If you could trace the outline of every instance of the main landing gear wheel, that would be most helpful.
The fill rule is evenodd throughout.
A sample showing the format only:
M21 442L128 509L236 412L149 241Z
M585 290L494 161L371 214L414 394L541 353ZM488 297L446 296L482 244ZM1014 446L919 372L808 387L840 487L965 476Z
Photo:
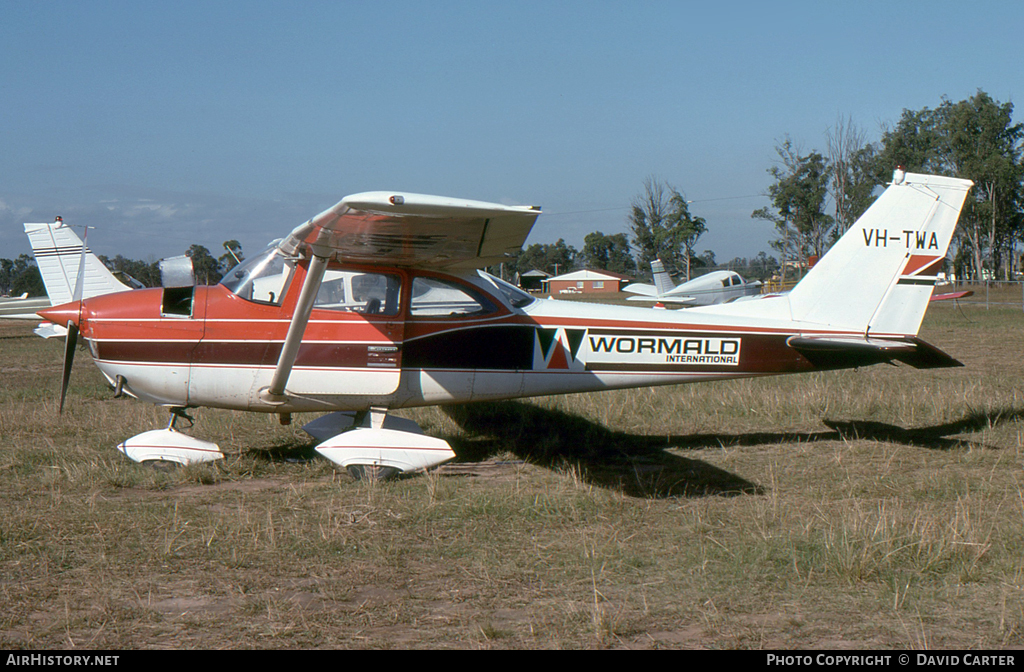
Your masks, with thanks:
M370 465L354 464L347 467L347 471L352 478L356 480L364 480L370 482L378 482L392 479L397 477L400 472L398 468L378 465Z
M354 414L353 421L362 425L333 436L316 447L318 453L345 469L355 480L380 481L392 479L402 473L412 473L424 470L456 457L449 444L441 439L426 436L414 421L399 417L385 415L386 409L372 408L368 413ZM342 423L325 422L323 429L331 425ZM334 420L340 420L339 416L334 416Z

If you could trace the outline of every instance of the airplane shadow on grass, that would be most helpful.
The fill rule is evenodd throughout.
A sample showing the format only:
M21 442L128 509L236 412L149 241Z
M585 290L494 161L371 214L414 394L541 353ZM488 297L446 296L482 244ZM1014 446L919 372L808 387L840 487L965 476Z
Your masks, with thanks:
M671 453L667 449L690 450L783 443L804 443L859 439L942 450L970 447L995 449L999 447L950 436L987 429L1008 422L1024 421L1024 408L970 413L960 420L935 426L906 429L881 422L822 420L829 430L813 432L756 432L732 434L646 435L617 432L579 416L517 401L499 401L441 407L468 435L445 437L456 454L456 463L473 464L507 451L537 466L556 469L578 467L583 478L594 485L620 491L627 495L646 498L744 495L765 493L763 487L705 462ZM302 446L284 445L255 452L272 461L315 459L315 441Z
M718 495L763 494L763 488L725 470L702 461L668 453L665 448L676 447L689 437L639 435L612 431L587 419L560 411L540 408L523 402L503 401L443 407L443 411L473 438L453 437L447 439L461 462L478 462L506 450L533 464L548 468L578 467L583 479L598 486L619 490L631 497L683 497Z
M966 447L973 447L989 449L999 449L999 447L971 440L958 438L947 438L953 435L989 429L1008 422L1024 421L1024 409L1002 409L990 411L975 411L956 421L935 426L906 429L885 423L868 421L838 421L824 418L823 422L842 438L847 440L860 439L901 444L940 450L948 450Z
M969 440L947 437L993 427L1002 423L1024 420L1024 409L969 413L964 419L936 426L907 429L879 422L822 420L831 431L807 432L759 432L735 434L641 435L613 431L584 418L561 411L541 408L517 401L502 401L443 407L444 412L466 432L479 438L447 438L461 462L480 461L503 451L509 451L534 464L551 468L578 464L585 478L596 485L620 490L629 496L652 497L763 494L763 488L736 475L701 461L670 453L666 449L699 449L792 442L797 443L861 439L943 450L967 447L998 448Z

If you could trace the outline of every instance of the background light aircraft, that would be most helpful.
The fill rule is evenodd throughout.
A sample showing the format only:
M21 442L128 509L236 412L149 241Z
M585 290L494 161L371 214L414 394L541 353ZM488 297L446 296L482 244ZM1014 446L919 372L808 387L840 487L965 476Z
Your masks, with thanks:
M90 251L69 225L59 218L53 223L28 223L24 225L42 279L47 293L47 297L36 297L6 301L0 304L0 317L39 320L39 310L71 302L75 297L76 285L80 285L80 298L89 298L106 294L126 291L132 288L117 280L101 261ZM65 327L43 322L33 331L38 335L45 338L66 335ZM82 281L78 280L80 267L82 271Z
M624 287L623 291L639 294L627 300L683 304L687 306L709 305L728 302L741 297L760 295L762 283L758 281L748 282L734 271L715 271L698 277L676 286L660 259L651 262L654 284L631 284Z
M0 318L9 319L25 319L38 320L37 311L51 306L49 299L45 297L30 297L25 293L18 297L0 297Z
M97 365L116 390L172 410L170 425L126 440L117 447L132 459L190 462L223 458L219 446L176 431L175 422L190 407L213 407L279 414L284 422L295 412L328 412L313 428L323 441L316 450L358 477L424 469L455 457L446 441L424 435L412 421L386 415L390 409L856 367L895 360L919 368L959 366L958 361L916 337L971 181L952 178L901 174L790 293L678 311L536 299L477 268L493 265L522 245L541 210L414 194L375 192L352 195L293 230L287 238L236 268L218 286L169 286L75 301L42 312L48 321L68 326L62 404L79 330Z

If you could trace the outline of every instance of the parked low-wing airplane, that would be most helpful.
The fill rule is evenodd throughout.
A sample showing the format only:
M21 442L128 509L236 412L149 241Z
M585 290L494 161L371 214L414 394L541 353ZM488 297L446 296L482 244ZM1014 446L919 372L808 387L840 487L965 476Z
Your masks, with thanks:
M640 301L683 304L687 306L696 306L726 303L741 297L760 295L762 282L757 281L749 282L733 271L714 271L698 277L676 286L659 258L651 262L654 284L631 284L624 287L624 291L639 295L627 299L631 301Z
M540 209L392 192L353 194L294 230L287 238L233 270L218 286L156 288L77 301L43 311L45 319L69 327L62 404L78 331L86 339L96 364L117 390L172 410L170 426L135 436L118 446L131 459L191 462L224 457L217 445L177 432L174 421L190 407L205 406L280 414L283 422L296 412L336 412L314 424L325 439L316 450L358 477L424 469L455 457L447 442L423 435L413 422L385 415L390 409L834 369L897 361L919 368L959 366L958 361L916 337L971 181L902 173L790 293L678 311L536 299L476 268L494 264L522 246Z
M76 285L80 285L80 298L86 298L124 291L131 289L116 278L62 219L58 217L53 223L25 223L24 228L30 242L37 265L47 293L47 297L33 297L0 304L0 317L38 320L39 311L52 306L58 306L72 301L75 297ZM46 338L66 335L65 327L44 322L34 330L37 335ZM80 268L82 272L82 280L78 281Z
M0 318L7 319L25 319L38 320L37 312L42 309L50 307L51 303L46 297L29 297L27 293L23 293L20 297L0 297Z

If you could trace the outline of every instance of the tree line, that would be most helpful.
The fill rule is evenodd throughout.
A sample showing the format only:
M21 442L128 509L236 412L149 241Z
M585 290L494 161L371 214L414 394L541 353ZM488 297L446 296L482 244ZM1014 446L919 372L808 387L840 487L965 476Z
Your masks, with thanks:
M751 216L774 224L770 247L775 256L762 251L753 259L736 258L723 265L758 280L778 275L784 280L800 273L825 253L868 208L899 165L909 172L931 173L971 179L975 184L963 208L953 242L952 272L961 280L1014 279L1022 272L1022 259L1016 247L1024 238L1024 124L1013 122L1013 104L999 102L980 89L973 97L956 102L944 98L936 108L905 109L896 125L883 128L880 141L868 142L866 133L848 118L827 129L824 150L803 151L788 135L776 143L777 163L766 170L773 179L766 194L771 205L753 211ZM714 252L695 253L697 241L709 226L705 219L691 212L690 203L679 189L650 176L633 199L627 219L629 234L588 234L580 251L564 243L530 245L504 267L510 273L536 269L553 274L583 268L647 276L651 259L660 258L669 270L685 279L716 266Z
M510 279L534 269L555 275L586 267L631 276L649 276L649 262L657 258L684 280L716 267L726 266L754 280L797 274L826 252L873 202L880 186L888 184L897 165L909 172L931 173L970 179L976 183L965 203L953 241L952 271L960 280L1013 279L1022 271L1017 245L1024 237L1024 124L1012 122L1013 104L999 102L980 89L973 97L956 102L943 98L937 108L905 109L896 125L883 128L880 140L874 142L850 119L842 119L826 131L824 150L803 151L788 135L776 143L777 162L766 170L773 179L766 192L770 205L753 211L751 216L775 225L769 245L775 256L762 251L753 259L737 258L719 265L712 250L696 253L696 245L710 224L692 211L682 191L652 175L644 180L641 191L631 200L626 223L629 232L608 234L596 230L586 236L581 251L561 239L554 243L532 244L490 271ZM15 260L0 259L0 292L13 295L43 293L33 258L23 254ZM202 245L192 245L188 251L199 283L215 283L241 259L241 246L234 239L223 244L228 253L216 258ZM113 271L125 272L149 287L161 284L157 264L118 257L100 257Z
M26 293L30 296L42 296L46 294L44 287L33 257L27 254L21 254L15 259L0 258L0 296L19 296Z
M627 219L629 233L606 234L598 230L585 236L582 251L560 239L554 244L545 243L528 245L501 266L488 268L491 273L510 279L533 270L539 270L553 276L581 269L601 270L632 277L650 277L650 262L659 258L669 271L686 280L713 269L726 267L752 279L768 279L778 272L780 262L762 251L754 258L735 258L721 265L712 249L696 253L697 240L707 231L707 222L690 211L689 202L677 188L650 175L643 181L643 191L632 198Z
M879 142L866 142L864 133L848 120L828 130L826 151L802 153L788 137L777 145L778 164L769 169L774 181L768 192L772 205L755 211L751 216L772 222L776 228L771 247L780 254L783 270L792 262L801 265L813 256L821 256L874 201L876 186L888 183L896 166L909 172L930 173L969 179L975 183L965 202L953 240L952 271L958 278L977 282L986 279L1015 279L1022 269L1016 244L1024 239L1024 124L1012 123L1013 103L1001 103L980 89L973 97L956 102L944 98L938 107L904 111L895 126L884 129Z

